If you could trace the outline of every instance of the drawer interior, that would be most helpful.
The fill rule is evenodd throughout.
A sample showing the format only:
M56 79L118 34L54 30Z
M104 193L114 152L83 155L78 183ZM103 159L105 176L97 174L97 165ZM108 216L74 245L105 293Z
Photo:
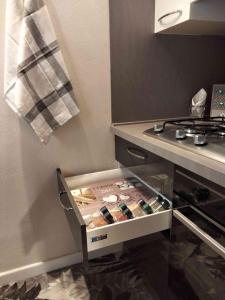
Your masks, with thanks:
M156 190L152 189L130 171L124 167L119 169L111 170L100 172L65 178L66 183L71 194L75 205L78 207L82 218L87 227L87 232L99 229L100 228L116 226L120 223L131 222L138 218L146 218L149 214L153 215L164 211L171 208L171 203L167 200L166 200L169 207L166 208L161 205L157 198L158 196ZM113 222L109 222L105 215L101 211L101 207L106 207L113 219ZM150 206L151 212L147 211L147 213L140 205L140 200L143 200ZM120 208L121 204L126 204L127 208L131 211L131 219Z

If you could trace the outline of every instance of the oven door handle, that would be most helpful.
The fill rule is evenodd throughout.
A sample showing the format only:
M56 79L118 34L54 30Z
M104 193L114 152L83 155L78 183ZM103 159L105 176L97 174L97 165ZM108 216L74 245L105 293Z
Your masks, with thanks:
M225 260L225 248L213 238L195 224L189 219L180 212L178 210L174 210L173 212L173 216L178 220L193 233L197 236L212 249L218 254L224 258Z

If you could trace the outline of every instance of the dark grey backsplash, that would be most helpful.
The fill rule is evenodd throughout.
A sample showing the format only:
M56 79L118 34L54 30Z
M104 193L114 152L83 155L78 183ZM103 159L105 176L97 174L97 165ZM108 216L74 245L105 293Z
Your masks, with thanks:
M192 97L200 88L204 87L208 93L208 103L210 102L212 86L213 83L225 83L225 37L216 37L157 35L153 34L154 28L154 0L110 0L111 60L112 86L112 122L122 122L153 119L171 117L176 117L188 115Z

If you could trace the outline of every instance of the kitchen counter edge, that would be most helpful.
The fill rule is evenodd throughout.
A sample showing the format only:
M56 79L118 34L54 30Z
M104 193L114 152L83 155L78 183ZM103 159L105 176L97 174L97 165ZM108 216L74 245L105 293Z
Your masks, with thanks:
M224 187L225 187L225 164L210 158L176 146L164 141L159 140L152 137L147 136L143 134L144 131L154 126L155 122L141 122L143 123L113 124L111 127L112 132L116 135L151 152L156 154L174 163L175 164L187 169Z

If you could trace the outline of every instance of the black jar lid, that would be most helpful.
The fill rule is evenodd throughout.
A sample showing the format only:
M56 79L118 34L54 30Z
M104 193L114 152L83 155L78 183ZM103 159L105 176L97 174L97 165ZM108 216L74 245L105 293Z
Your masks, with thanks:
M128 219L132 219L133 217L133 215L131 211L127 206L125 203L121 203L119 206L119 207L121 211Z
M113 217L110 213L106 206L105 206L101 208L100 211L103 217L108 224L110 224L114 223L114 221Z
M138 204L139 204L139 205L146 214L150 214L154 212L153 211L151 207L145 200L141 199Z
M164 198L160 195L157 195L156 199L158 203L160 203L164 209L169 209L170 208L170 204L168 200Z

